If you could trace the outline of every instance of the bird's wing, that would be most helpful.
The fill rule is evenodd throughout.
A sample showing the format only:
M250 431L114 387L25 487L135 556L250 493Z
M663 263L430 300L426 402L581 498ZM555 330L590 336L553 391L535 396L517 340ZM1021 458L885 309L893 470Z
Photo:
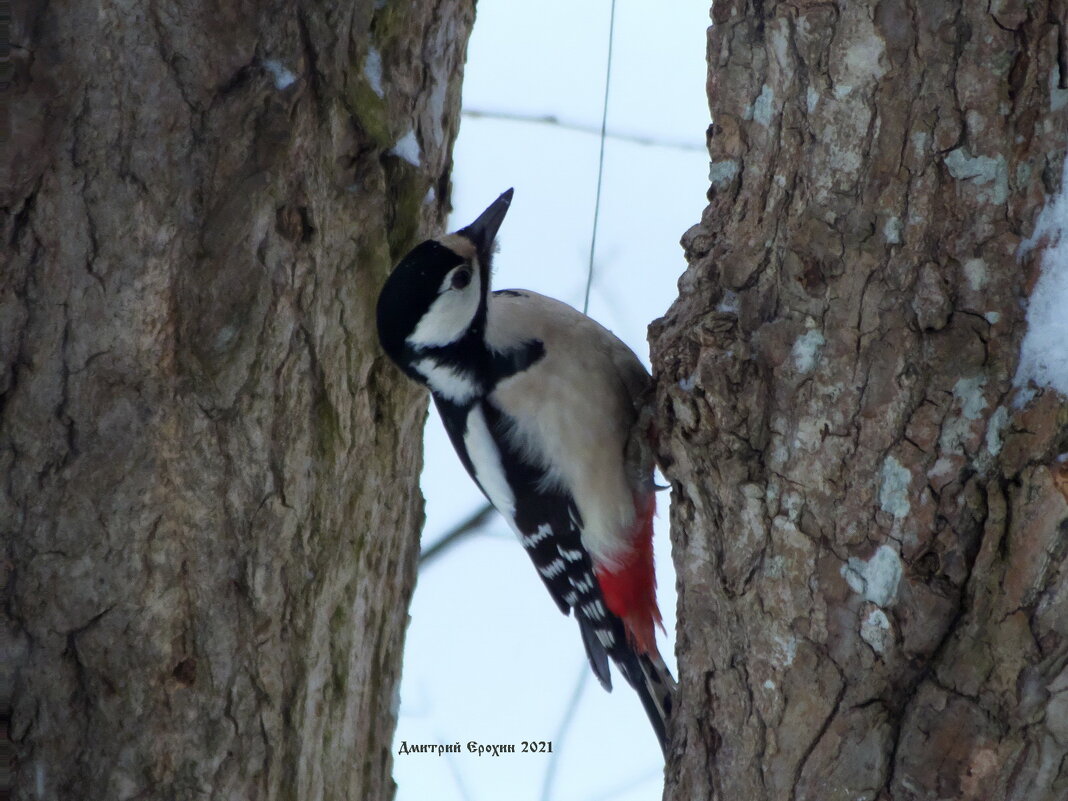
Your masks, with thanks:
M512 352L534 337L543 344L542 358L499 382L488 398L514 422L507 434L529 461L545 468L545 480L571 492L583 520L582 541L598 569L615 567L630 547L625 534L631 530L635 517L637 495L651 490L652 463L634 470L627 462L640 411L640 400L650 380L638 358L608 330L565 304L530 292L509 290L492 295L487 318L486 342L495 352Z
M626 637L622 622L606 608L590 556L582 543L582 519L572 496L546 479L545 470L530 462L511 436L512 421L490 401L478 402L462 417L435 395L445 426L463 464L483 492L512 527L557 606L566 615L574 608L592 670L606 688L612 687L607 658L625 645Z

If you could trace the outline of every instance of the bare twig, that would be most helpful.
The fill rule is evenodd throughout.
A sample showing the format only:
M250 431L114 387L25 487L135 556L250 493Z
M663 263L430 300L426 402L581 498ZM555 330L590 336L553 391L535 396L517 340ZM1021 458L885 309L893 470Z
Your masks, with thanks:
M544 783L542 788L541 801L551 801L553 784L558 764L559 757L563 750L563 742L577 712L590 672L585 659L580 666L579 676L553 740L553 751L545 773Z
M600 136L600 127L565 121L554 115L542 115L468 108L463 110L462 115L474 119L490 119L555 126L564 129ZM707 149L703 143L680 140L674 140L615 131L606 131L605 136L610 139L648 146L655 146L688 151L703 152Z
M474 533L484 525L493 514L493 507L487 502L474 513L421 552L419 559L419 566L423 567L461 539L468 535Z

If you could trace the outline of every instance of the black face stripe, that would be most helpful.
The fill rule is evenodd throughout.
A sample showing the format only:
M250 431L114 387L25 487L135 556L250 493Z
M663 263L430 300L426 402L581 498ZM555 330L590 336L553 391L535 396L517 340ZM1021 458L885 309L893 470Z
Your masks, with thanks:
M380 293L376 308L376 320L380 342L387 355L403 368L411 355L406 340L436 299L442 282L449 271L466 262L460 254L434 240L428 240L418 245L403 258L387 279Z
M410 362L428 358L443 367L449 367L468 375L483 389L481 395L488 395L499 382L529 368L545 357L545 348L540 340L529 340L506 352L492 351L485 346L480 333L470 329L460 339L446 346L414 348L404 345L405 359Z

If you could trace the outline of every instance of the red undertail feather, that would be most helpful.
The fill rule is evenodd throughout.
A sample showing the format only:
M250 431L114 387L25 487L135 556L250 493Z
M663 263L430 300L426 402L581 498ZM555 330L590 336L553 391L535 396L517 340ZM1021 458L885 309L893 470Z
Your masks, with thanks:
M596 573L607 608L622 620L630 641L640 654L658 654L655 641L654 625L663 629L660 612L657 605L652 541L655 506L655 495L651 492L647 496L636 498L636 515L630 538L635 547L624 561L612 570L597 568Z

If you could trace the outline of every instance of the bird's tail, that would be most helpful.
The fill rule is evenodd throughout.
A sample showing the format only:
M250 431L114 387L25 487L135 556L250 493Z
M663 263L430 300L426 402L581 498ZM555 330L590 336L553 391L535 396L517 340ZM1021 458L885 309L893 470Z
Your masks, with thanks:
M591 668L605 689L611 692L612 684L608 663L609 655L628 683L636 692L648 716L665 756L668 749L668 723L672 714L677 685L674 679L655 646L651 650L644 652L634 647L634 643L628 641L623 621L613 616L609 617L610 635L606 638L601 636L597 628L580 614L577 617Z
M677 684L658 652L640 653L631 651L632 658L619 660L618 664L627 681L637 693L651 723L662 749L666 756L668 745L668 722L672 714Z

